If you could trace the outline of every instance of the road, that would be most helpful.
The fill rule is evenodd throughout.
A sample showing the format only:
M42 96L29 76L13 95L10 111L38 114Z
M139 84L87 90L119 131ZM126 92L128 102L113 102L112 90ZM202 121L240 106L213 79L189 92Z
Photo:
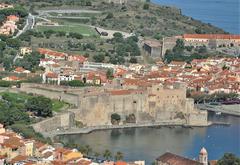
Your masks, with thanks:
M26 32L28 30L33 29L35 22L35 18L30 12L26 20L26 23L23 29L18 31L18 33L12 38L17 38L22 34Z
M37 10L36 12L40 14L38 15L44 15L50 13L56 13L60 14L67 13L91 13L95 14L95 13L97 14L102 12L100 11L90 10L74 9L63 9L59 10L61 9L55 9L57 10L51 9L53 10Z
M30 12L26 20L26 23L23 29L18 31L18 33L14 36L13 37L13 38L17 38L22 34L26 32L26 31L34 28L35 22L35 16L33 16ZM13 60L13 62L14 64L19 57L20 55L20 53L17 53Z

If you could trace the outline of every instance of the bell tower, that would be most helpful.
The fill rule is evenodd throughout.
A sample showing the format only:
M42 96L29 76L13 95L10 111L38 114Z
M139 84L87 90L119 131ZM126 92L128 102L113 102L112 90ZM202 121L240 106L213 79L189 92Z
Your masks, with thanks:
M199 155L199 162L203 164L204 165L208 165L208 155L207 150L203 147L200 152Z

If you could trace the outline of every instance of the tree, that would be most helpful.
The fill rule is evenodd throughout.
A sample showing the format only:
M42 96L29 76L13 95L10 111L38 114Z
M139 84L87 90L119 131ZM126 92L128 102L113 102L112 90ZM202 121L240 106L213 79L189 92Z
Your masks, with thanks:
M9 47L18 49L19 48L21 44L20 40L16 39L14 39L10 38L6 40L7 47L8 45Z
M113 34L114 38L113 37L112 41L116 42L120 43L118 42L123 42L124 40L123 41L123 37L122 33L118 32L117 32Z
M123 157L123 153L119 152L117 152L115 156L115 160L117 161L122 160L124 156Z
M100 153L96 152L95 151L94 155L97 159L100 155Z
M240 163L240 159L235 155L231 153L225 153L223 157L219 160L218 159L217 165L239 165Z
M31 71L38 69L40 69L39 67L40 59L43 58L43 55L42 55L37 52L33 52L29 55L24 56L22 59L17 59L15 63L16 66L19 66Z
M119 114L115 113L111 115L111 120L112 124L119 124L120 120L121 120L121 116Z
M113 69L108 69L106 75L108 79L112 79L113 77Z
M96 55L94 55L93 58L95 62L103 62L105 58L105 55L102 53Z
M206 53L207 51L207 50L206 46L202 46L200 47L199 47L197 51L199 52L197 53Z
M2 41L0 41L0 51L1 51L5 50L6 46L6 43Z
M8 81L0 80L0 87L10 87L11 85L12 84Z
M92 2L89 0L87 1L86 2L86 6L92 6Z
M83 37L83 35L82 34L70 32L68 35L68 37L79 39L82 39Z
M175 47L173 48L173 52L181 54L183 53L185 46L184 45L184 41L180 39L177 39Z
M92 51L96 50L96 47L94 43L87 43L84 47L85 51L87 49L94 50Z
M85 146L85 151L86 155L88 155L92 152L92 148L88 145Z
M82 87L86 85L82 82L83 81L78 80L73 80L69 82L68 85L74 87Z
M133 57L131 57L129 62L132 63L137 63L137 58Z
M145 10L148 10L149 8L149 4L147 3L146 2L143 6L144 11Z
M27 103L25 105L27 110L29 111L36 112L34 113L38 116L45 117L51 117L52 115L52 103L50 99L42 96L35 96L37 97L33 97L27 100Z
M109 150L105 150L103 154L103 156L106 160L110 160L108 159L112 158L112 154Z
M105 19L112 19L114 16L112 12L109 12L106 17Z

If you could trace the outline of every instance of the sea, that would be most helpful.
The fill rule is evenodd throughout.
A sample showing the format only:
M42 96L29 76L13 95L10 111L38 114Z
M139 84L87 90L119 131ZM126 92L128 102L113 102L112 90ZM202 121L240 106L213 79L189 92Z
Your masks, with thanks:
M158 157L166 152L170 152L197 160L200 151L203 146L207 149L210 160L215 160L221 158L226 152L230 152L240 157L240 117L236 117L222 114L220 116L213 113L209 113L209 120L213 121L230 123L230 126L217 125L213 125L209 127L200 127L188 128L176 127L172 128L167 127L153 128L137 128L127 129L109 130L97 131L87 134L63 135L58 138L65 143L73 143L81 145L87 145L91 146L92 150L99 153L103 153L106 149L110 150L113 154L119 151L124 153L124 160L128 161L141 160L145 160L147 165L149 165Z
M192 17L205 23L209 23L215 26L219 27L228 32L234 34L240 34L240 0L151 0L153 3L163 5L176 7L181 9L182 13L185 15Z

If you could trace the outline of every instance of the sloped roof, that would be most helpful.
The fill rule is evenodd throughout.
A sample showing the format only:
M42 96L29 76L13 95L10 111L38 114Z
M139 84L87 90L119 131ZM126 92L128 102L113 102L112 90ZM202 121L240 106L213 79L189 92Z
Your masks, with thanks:
M157 161L162 161L160 162L166 163L170 165L203 165L203 164L197 161L186 158L169 152L166 153L157 158Z
M223 34L185 34L184 33L183 38L190 38L205 39L240 39L240 35Z

